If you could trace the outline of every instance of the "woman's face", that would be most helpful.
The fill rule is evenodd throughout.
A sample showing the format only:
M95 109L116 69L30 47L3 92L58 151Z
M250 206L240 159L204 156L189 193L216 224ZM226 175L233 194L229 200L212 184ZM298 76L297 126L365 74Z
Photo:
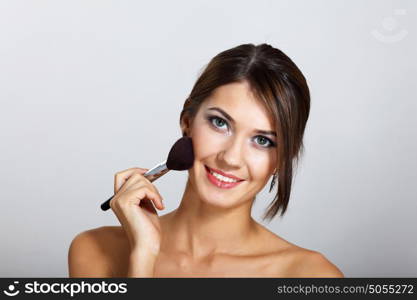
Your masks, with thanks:
M276 152L277 142L276 135L264 133L268 131L273 132L273 120L264 106L252 94L246 81L221 86L214 91L212 95L202 103L187 133L192 138L195 158L194 165L189 171L190 182L202 200L213 205L225 207L235 206L252 199L266 184L276 168L277 162ZM220 177L209 172L206 167L210 168L241 179L238 184L230 183L230 179Z

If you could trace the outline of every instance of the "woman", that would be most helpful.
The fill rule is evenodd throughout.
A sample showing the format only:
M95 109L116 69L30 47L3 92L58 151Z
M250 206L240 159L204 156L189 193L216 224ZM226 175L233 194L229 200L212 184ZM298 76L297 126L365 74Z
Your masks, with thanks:
M300 247L287 241L268 230L251 218L251 208L258 192L262 190L272 176L270 192L277 181L277 192L263 218L271 220L279 211L284 215L290 197L293 163L298 161L303 145L302 140L310 108L310 94L305 78L295 64L283 52L266 44L257 45L244 44L222 52L213 58L198 79L184 105L180 118L182 133L192 138L195 157L179 208L159 217L155 207L162 211L164 202L156 187L142 175L149 169L133 168L117 173L115 177L115 195L109 204L122 226L107 226L89 230L77 235L71 243L68 256L70 277L344 277L339 269L318 252Z

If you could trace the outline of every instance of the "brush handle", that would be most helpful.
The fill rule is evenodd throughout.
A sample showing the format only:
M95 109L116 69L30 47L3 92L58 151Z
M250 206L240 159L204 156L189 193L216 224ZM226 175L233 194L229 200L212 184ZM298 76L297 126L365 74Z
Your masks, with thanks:
M171 170L166 167L166 161L164 161L146 172L146 173L142 175L145 177L151 182L155 181L157 179ZM104 211L110 209L110 202L114 195L101 204L101 209Z

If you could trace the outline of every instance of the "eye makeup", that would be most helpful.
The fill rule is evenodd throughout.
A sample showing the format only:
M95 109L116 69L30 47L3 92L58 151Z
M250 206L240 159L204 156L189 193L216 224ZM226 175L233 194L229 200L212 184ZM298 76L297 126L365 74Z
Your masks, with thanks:
M235 120L227 113L222 109L218 107L212 107L207 110L209 111L215 111L220 113L225 118L233 124L235 123ZM275 131L259 130L259 129L255 131L260 134L271 135L275 137L277 137L277 135Z
M225 131L221 128L222 126L223 125L218 126L214 123L220 121L223 122L229 129L229 125L227 121L220 117L219 116L207 114L205 117L206 120L212 128L213 128L217 131ZM271 148L276 147L276 143L267 137L262 135L258 135L253 138L255 139L257 138L266 140L267 144L267 146L257 143L256 144L262 148Z

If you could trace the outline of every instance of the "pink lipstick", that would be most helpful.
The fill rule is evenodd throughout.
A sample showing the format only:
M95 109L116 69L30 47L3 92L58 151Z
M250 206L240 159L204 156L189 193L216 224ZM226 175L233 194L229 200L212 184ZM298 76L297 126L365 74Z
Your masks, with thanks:
M211 170L206 165L205 167L208 180L216 186L220 188L222 188L227 189L232 188L240 184L240 183L245 180L240 179L237 177L229 175L228 176L224 175L225 173L219 171L219 172L214 169L211 171L215 171L214 172L232 179L239 180L236 182L226 182L221 180L217 178L210 172Z

